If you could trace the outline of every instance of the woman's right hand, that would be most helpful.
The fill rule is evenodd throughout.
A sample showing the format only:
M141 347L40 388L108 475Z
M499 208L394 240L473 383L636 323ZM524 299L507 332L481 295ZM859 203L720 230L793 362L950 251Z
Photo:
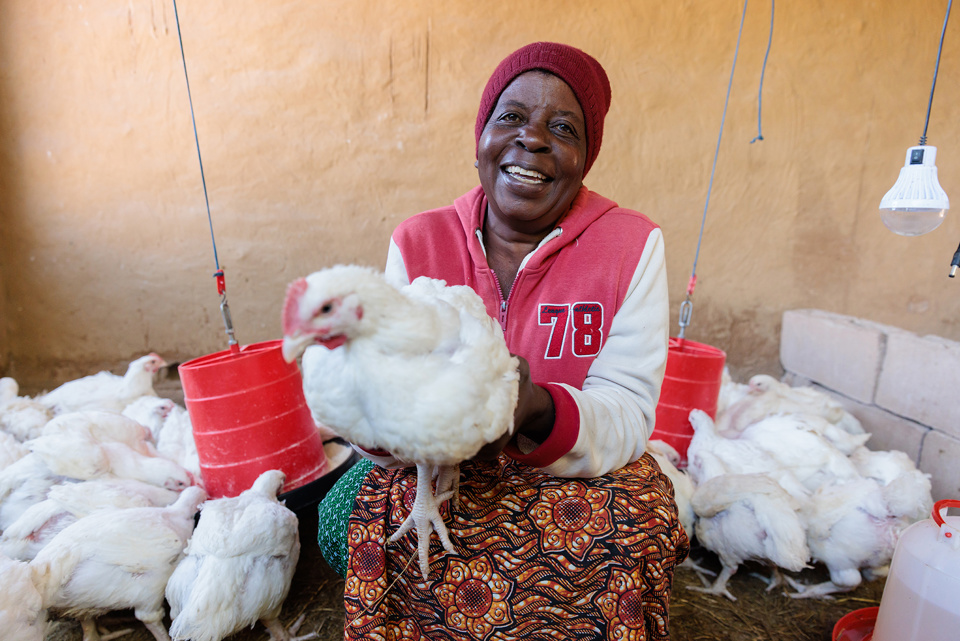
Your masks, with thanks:
M514 414L514 435L521 434L538 444L543 443L552 431L555 419L555 409L551 394L543 387L536 384L531 380L529 363L524 357L515 355L519 361L519 387L518 402Z

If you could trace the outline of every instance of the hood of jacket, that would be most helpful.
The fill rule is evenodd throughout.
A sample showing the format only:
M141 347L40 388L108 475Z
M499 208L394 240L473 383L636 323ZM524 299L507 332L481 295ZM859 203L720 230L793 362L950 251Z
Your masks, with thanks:
M573 201L569 210L558 222L546 241L539 246L527 263L527 267L535 267L569 244L575 241L580 234L603 214L618 207L617 203L582 186ZM478 185L454 201L454 206L467 239L477 239L485 218L487 206L487 199L482 187ZM474 241L470 240L468 245L474 264L486 264L486 258L479 240ZM560 233L554 233L559 229Z

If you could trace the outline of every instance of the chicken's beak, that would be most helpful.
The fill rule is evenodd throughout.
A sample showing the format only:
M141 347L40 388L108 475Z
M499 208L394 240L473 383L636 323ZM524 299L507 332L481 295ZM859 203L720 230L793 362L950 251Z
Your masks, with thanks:
M282 355L286 362L291 363L295 361L303 352L308 346L314 342L314 337L309 334L298 334L290 336L284 336L282 344Z

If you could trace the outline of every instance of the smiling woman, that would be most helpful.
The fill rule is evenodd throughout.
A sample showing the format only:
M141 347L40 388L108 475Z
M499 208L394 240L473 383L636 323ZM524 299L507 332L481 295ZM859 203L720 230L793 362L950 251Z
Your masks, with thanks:
M386 276L399 287L423 275L470 287L481 296L488 314L500 322L508 348L520 361L520 388L512 432L460 466L459 501L444 514L454 551L434 549L426 581L405 572L406 559L417 546L411 534L386 544L408 514L417 473L388 452L361 452L368 458L344 476L320 507L320 543L332 565L345 571L346 638L578 638L669 639L669 598L674 568L688 553L688 539L678 521L672 486L644 448L653 428L667 353L668 306L663 241L659 227L644 216L588 190L582 182L598 155L612 91L603 68L590 55L568 45L540 42L523 47L500 62L484 89L475 127L479 185L449 206L412 216L394 231L388 252Z
M539 71L530 71L520 75L504 90L491 114L478 143L478 166L481 185L488 198L488 217L482 229L488 260L495 270L505 299L522 261L556 225L569 208L581 187L586 157L586 130L581 108L571 88L557 76Z

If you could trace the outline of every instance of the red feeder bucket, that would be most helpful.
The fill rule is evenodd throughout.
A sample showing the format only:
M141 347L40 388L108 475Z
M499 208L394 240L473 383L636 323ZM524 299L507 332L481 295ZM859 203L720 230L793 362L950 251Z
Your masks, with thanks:
M670 338L665 374L656 413L655 427L651 438L662 440L675 448L681 457L680 469L687 466L686 452L693 435L693 430L688 418L692 409L699 409L707 413L711 418L715 418L725 359L725 352L711 346L684 339Z
M248 489L262 472L278 468L286 474L286 481L281 493L298 488L323 476L327 470L327 461L321 438L304 398L300 373L297 363L287 363L282 356L280 339L241 347L239 353L224 351L194 359L180 365L178 369L184 393L184 401L190 417L206 491L211 498L233 497Z
M875 606L855 610L845 615L837 621L832 632L832 641L870 641L873 636L873 632L878 613L879 607Z

